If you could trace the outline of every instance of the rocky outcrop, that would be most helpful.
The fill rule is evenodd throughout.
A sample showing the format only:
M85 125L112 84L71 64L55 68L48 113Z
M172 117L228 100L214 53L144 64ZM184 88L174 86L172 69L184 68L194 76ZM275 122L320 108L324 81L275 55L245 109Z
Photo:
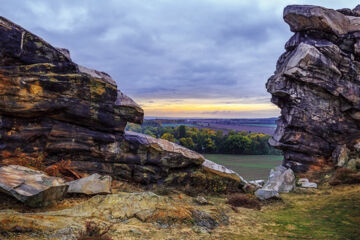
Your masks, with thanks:
M68 187L63 179L55 177L50 177L40 171L35 170L20 166L12 165L0 168L0 191L13 197L31 207L42 207L47 206L58 200L62 199L66 192Z
M305 172L309 170L319 170L334 166L332 156L334 151L339 151L340 147L344 145L352 151L360 138L360 15L357 7L353 10L347 9L335 10L314 6L291 5L284 9L284 19L289 25L294 34L285 45L286 52L281 55L277 63L275 74L270 77L266 85L268 91L272 96L272 102L281 108L281 116L278 121L276 131L269 143L284 152L284 165L289 167L298 172Z
M54 47L42 39L4 18L0 18L0 165L19 164L44 169L55 169L56 164L63 161L72 165L66 167L91 174L96 173L129 180L148 185L153 184L177 184L183 186L188 184L219 191L225 191L230 188L240 190L244 184L243 180L232 173L217 171L202 165L205 160L202 155L173 143L141 134L124 131L127 122L142 123L144 114L142 109L130 98L117 89L116 82L106 73L80 66L72 61L68 50Z
M95 220L100 224L112 225L114 229L123 229L129 227L138 227L141 229L161 229L161 231L176 225L175 230L185 225L190 225L203 228L209 231L219 226L229 224L229 218L224 211L229 207L222 205L221 207L212 205L200 206L187 199L182 199L166 196L159 196L151 192L141 192L137 193L126 193L112 194L104 196L99 195L77 205L62 210L34 213L23 213L10 210L6 210L0 211L0 227L2 231L10 232L14 232L18 229L38 233L41 237L35 239L59 239L59 235L65 239L75 239L76 233L83 229L87 221L91 220ZM124 239L124 234L122 234L113 239Z

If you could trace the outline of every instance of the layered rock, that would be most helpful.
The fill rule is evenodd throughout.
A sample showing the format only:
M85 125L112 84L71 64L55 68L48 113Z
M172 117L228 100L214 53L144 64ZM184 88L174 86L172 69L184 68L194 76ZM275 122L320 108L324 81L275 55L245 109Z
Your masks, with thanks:
M78 65L72 61L68 50L54 47L40 38L4 18L0 17L0 165L18 164L31 166L37 168L43 168L61 161L71 161L72 166L83 172L110 175L114 178L123 178L144 184L173 184L184 185L185 182L221 191L231 188L241 190L245 182L240 178L231 174L211 171L202 165L205 160L203 156L178 145L161 139L157 139L144 135L124 131L127 122L142 123L144 114L142 109L130 98L117 89L116 83L108 74Z
M266 85L268 92L272 94L272 102L281 108L281 116L278 121L276 132L270 140L271 145L284 151L284 164L296 171L303 172L311 169L318 170L333 166L332 155L334 151L339 146L345 145L351 150L360 137L360 18L358 12L359 6L353 10L347 9L335 10L314 6L291 5L284 9L284 19L289 25L294 34L285 45L286 52L281 55L277 63L275 74L270 77Z
M34 207L41 207L46 206L51 204L57 200L61 200L64 196L68 188L67 184L65 183L63 179L55 177L48 177L45 173L31 169L21 166L13 165L1 167L0 170L0 191L13 197L29 206Z

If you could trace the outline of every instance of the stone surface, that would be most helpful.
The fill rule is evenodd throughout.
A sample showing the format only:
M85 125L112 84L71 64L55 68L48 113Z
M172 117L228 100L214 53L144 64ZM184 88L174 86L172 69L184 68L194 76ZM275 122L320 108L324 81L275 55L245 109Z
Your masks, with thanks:
M257 187L255 188L260 188L264 186L265 182L264 180L252 180L254 181L249 181L249 183L255 186Z
M295 187L295 176L292 170L287 168L283 166L278 166L277 168L271 169L269 177L267 181L263 187L255 192L256 197L260 199L260 200L264 200L275 197L279 197L279 193L286 193L292 191Z
M74 181L68 182L69 187L67 191L69 193L80 193L89 195L98 194L107 194L111 193L111 189L112 179L110 176L103 176L99 174L95 173L87 177L82 178Z
M274 135L269 141L271 145L283 151L284 155L284 164L297 172L306 172L310 170L318 171L333 168L332 154L338 145L345 145L352 151L354 145L360 138L360 57L359 53L360 27L360 17L348 15L349 11L338 11L315 6L308 6L290 5L284 9L284 19L289 25L294 34L285 45L286 51L279 57L274 75L269 78L266 86L268 91L272 96L272 102L281 108L281 116L277 122L277 128Z
M45 173L21 166L13 165L8 165L0 168L0 191L5 193L13 197L29 206L34 207L41 207L46 206L57 200L62 199L68 187L64 181L60 178L47 176Z
M298 185L299 183L300 187L307 188L317 188L317 184L313 182L308 182L310 181L306 178L301 178L298 181Z
M347 145L338 145L335 149L332 154L332 158L335 165L339 167L343 167L348 161L349 157L349 149L345 146Z
M130 227L135 225L146 228L148 223L165 228L168 228L174 225L182 225L189 224L204 227L207 229L213 229L221 225L227 225L229 222L228 217L220 207L211 205L203 206L192 204L192 201L187 202L186 200L176 199L172 197L159 196L151 192L140 192L138 193L124 193L105 195L97 195L88 200L77 205L63 210L34 213L22 213L10 210L0 211L0 222L7 222L7 225L1 226L3 231L12 231L15 227L19 227L23 229L31 229L35 232L53 232L71 227L77 230L82 229L88 219L97 219L113 224L121 223Z
M360 158L355 158L357 159L350 159L347 163L345 167L354 171L356 171L360 170Z
M195 198L194 201L200 205L205 205L209 204L205 197L201 196L199 196Z

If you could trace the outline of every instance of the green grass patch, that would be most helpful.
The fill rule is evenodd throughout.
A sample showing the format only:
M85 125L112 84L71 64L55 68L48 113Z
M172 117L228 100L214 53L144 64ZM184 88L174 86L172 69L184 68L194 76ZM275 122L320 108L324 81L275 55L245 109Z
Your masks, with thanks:
M283 156L279 155L243 155L221 154L204 154L205 157L210 160L223 165L230 169L235 171L248 180L263 179L267 179L269 174L270 169L281 164Z
M295 194L288 194L284 196L285 205L282 209L266 212L263 216L267 222L274 223L268 225L268 230L276 232L279 238L294 239L347 239L351 240L360 239L360 194L359 189L352 191L350 185L350 190L345 192L339 189L339 192L335 192L337 188L331 189L332 193L325 191L320 194L303 195Z

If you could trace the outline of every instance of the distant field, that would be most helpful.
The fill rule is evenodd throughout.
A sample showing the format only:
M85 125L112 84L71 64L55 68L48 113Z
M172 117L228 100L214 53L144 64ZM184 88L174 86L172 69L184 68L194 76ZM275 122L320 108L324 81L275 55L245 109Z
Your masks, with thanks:
M216 130L221 130L225 132L223 133L226 133L231 130L238 131L245 131L255 133L260 133L272 135L275 131L276 127L276 125L272 124L223 124L211 123L210 125L205 127L200 127L203 128L208 128Z
M266 180L268 178L270 169L281 164L283 156L279 155L243 155L221 154L204 154L205 158L206 158L219 164L221 164L234 171L238 173L247 180L251 180L262 179Z
M197 127L197 126L193 124L183 123L162 123L161 126L164 127L179 127L177 126L183 125L189 127Z

